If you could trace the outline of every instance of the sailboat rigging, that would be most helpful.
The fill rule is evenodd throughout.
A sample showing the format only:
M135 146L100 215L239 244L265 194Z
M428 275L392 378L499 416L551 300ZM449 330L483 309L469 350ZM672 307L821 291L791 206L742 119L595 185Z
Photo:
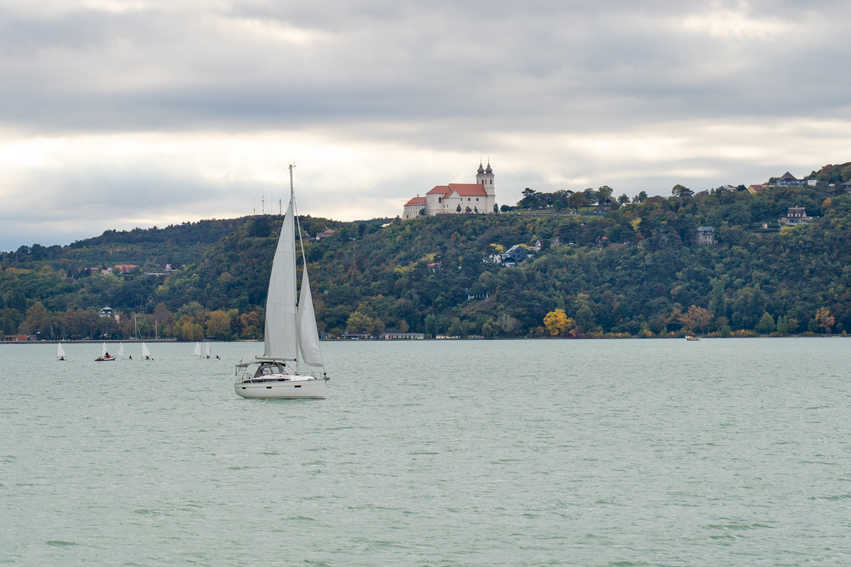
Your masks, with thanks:
M255 361L237 364L238 378L234 386L237 395L248 398L325 398L327 377L322 359L300 226L296 219L293 183L293 164L289 166L290 182L290 198L282 226L273 260L267 295L263 355L255 357ZM302 277L300 290L297 289L297 276L296 233L301 247ZM313 376L319 369L323 370L321 376Z

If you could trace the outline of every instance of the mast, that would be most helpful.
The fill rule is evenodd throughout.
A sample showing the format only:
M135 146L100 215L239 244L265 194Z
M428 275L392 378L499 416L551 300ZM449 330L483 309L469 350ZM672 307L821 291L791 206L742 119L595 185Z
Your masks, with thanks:
M290 200L292 201L294 198L293 177L293 169L296 165L291 163L288 167L289 168L290 186Z
M283 221L272 265L267 296L264 344L264 358L291 360L297 360L298 343L296 323L297 300L296 267L294 196L292 176L292 169L295 165L289 164L291 193L287 211Z

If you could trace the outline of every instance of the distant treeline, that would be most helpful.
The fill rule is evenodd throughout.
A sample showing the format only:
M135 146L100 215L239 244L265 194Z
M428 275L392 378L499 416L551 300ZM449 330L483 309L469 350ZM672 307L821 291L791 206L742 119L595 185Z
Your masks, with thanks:
M407 220L379 219L344 223L309 217L301 218L320 331L329 335L374 334L393 330L464 336L507 337L538 336L675 336L689 331L722 335L832 333L851 331L851 197L836 186L772 188L755 194L735 187L697 193L678 185L669 197L613 198L611 188L573 192L539 193L529 188L513 210L497 215L453 215ZM6 335L22 334L51 338L166 336L187 340L261 338L267 280L281 217L266 215L126 232L111 232L64 247L26 247L0 256L0 331ZM780 229L777 221L793 206L803 206L813 221ZM715 244L700 246L696 240L697 226L713 227ZM135 264L139 267L124 274L99 272L116 264ZM501 261L502 255L515 244L525 251L516 261ZM100 314L104 306L112 307L118 319ZM179 270L163 273L165 263L180 266Z

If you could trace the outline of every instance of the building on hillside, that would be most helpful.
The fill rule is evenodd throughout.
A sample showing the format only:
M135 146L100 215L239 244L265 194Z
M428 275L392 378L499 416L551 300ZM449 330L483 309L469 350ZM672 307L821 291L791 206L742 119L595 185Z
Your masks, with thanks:
M703 246L711 246L715 244L715 231L714 227L710 226L700 226L696 228L697 238L697 244Z
M127 274L137 270L140 266L133 264L120 264L113 266L113 273L123 274Z
M338 231L334 229L325 229L317 234L315 237L315 240L318 241L334 236Z
M788 207L786 217L781 217L779 220L780 225L784 225L788 226L811 222L814 218L807 215L805 207Z
M383 340L424 340L426 336L422 333L396 332L388 332L383 335Z
M418 195L418 196L412 198L404 204L402 218L405 219L413 218L419 215L425 215L426 211L427 199Z
M436 186L427 192L425 197L416 196L412 198L404 204L402 218L408 219L423 215L432 216L443 214L486 214L493 213L496 204L495 199L494 172L489 162L485 168L480 162L476 175L476 183L471 184L457 183Z
M798 179L788 171L779 177L774 177L770 178L767 184L769 185L781 187L795 186L799 186L806 185L806 180L800 180Z

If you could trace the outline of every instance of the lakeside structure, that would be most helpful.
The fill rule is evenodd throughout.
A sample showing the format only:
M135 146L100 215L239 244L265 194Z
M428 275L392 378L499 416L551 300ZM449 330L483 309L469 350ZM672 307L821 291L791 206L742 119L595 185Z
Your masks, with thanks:
M433 216L443 214L493 214L496 205L495 198L494 173L489 161L485 168L481 162L476 173L476 183L469 184L461 183L450 183L446 185L438 185L429 190L424 197L419 195L408 200L403 206L402 219L409 219L420 216Z

